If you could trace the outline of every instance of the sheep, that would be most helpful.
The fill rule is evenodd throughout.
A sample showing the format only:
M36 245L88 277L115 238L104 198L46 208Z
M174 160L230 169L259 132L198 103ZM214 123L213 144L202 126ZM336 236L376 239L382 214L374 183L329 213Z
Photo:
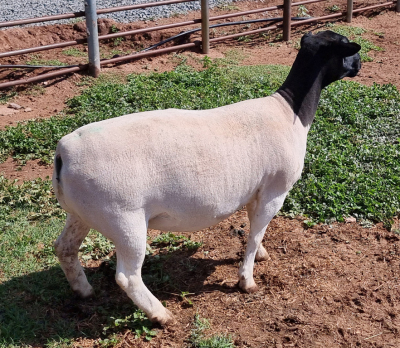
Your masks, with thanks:
M285 82L273 95L208 110L197 111L172 109L135 113L86 125L63 137L57 145L53 178L53 185L57 199L67 214L66 225L55 243L55 250L67 279L74 291L83 298L93 295L93 289L88 282L78 259L78 249L91 227L115 243L117 258L116 281L138 307L144 311L150 320L164 325L173 324L175 320L171 312L150 292L142 281L141 268L145 257L147 229L182 232L199 230L216 224L246 205L250 222L250 232L243 262L238 271L240 288L249 294L258 290L253 277L254 261L268 260L268 255L261 242L269 222L280 209L288 192L300 177L303 168L308 132L313 121L322 88L342 78L356 76L361 67L358 44L349 42L347 38L330 31L324 31L314 35L310 32L302 37L300 50Z

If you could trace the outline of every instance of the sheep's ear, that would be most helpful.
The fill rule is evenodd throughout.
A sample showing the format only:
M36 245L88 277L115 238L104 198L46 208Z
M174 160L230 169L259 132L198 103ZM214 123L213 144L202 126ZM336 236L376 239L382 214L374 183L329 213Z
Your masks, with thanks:
M362 47L358 44L353 42L348 43L344 43L342 42L335 50L337 49L338 54L343 57L348 57L353 55L357 53L361 48Z
M306 34L302 36L300 44L301 47L304 47L305 40L312 36L312 32L311 31Z

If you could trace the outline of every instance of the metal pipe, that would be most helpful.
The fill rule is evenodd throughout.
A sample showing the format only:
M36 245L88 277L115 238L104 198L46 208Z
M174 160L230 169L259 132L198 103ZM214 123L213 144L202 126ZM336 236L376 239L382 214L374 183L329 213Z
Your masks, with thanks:
M202 50L203 54L208 54L210 46L209 41L210 40L209 35L209 29L210 25L209 24L209 5L208 0L201 0L201 23L202 43Z
M106 60L101 61L101 65L104 65L113 64L125 61L138 59L150 56L181 50L181 49L192 48L200 45L201 41L196 41L196 42L165 48L153 51L144 52L121 57L113 58Z
M85 0L84 4L85 4L86 23L87 33L88 49L89 67L89 71L90 75L94 77L98 77L100 73L100 54L99 49L98 28L97 23L96 4L96 0Z
M392 1L381 4L373 5L361 8L354 10L353 9L353 13L357 13L362 12L366 10L389 6L396 3L396 1Z
M398 12L400 12L400 0L397 0L395 11Z
M58 66L54 65L31 65L27 64L25 65L21 65L15 64L17 65L9 64L0 64L0 69L5 68L25 68L29 69L29 68L33 69L42 68L55 68L53 69L65 68L76 67L80 65L66 65L68 66L62 65Z
M200 23L200 19L172 24L155 27L146 28L129 31L110 34L104 35L98 37L99 40L111 39L114 38L127 36L136 34L150 32L158 30L167 29L182 26L186 26L198 23ZM71 41L36 47L8 52L0 53L0 58L18 55L23 54L36 52L40 51L66 47L85 43L88 41L85 39L76 39L78 40Z
M291 32L291 0L284 0L283 17L283 39L284 41L288 41L290 40Z
M318 17L314 17L306 20L301 20L303 21L291 23L291 26L298 26L296 25L311 23L320 20L336 18L343 16L343 13L339 12L341 13L337 13L325 16Z
M4 22L0 22L0 28L5 27L27 24L56 20L65 19L76 18L85 16L85 12L80 10L79 12L69 13L59 15L43 16L44 17L31 18L20 20ZM103 14L105 13L122 11L138 9L171 4L186 2L191 2L196 0L167 0L169 1L164 1L140 4L127 6L115 7L97 10L97 14Z
M199 40L198 42L190 43L166 48L148 52L140 53L133 55L126 56L100 61L101 66L105 65L118 63L120 62L152 56L164 53L167 53L183 49L192 48L200 45ZM45 80L63 75L80 71L88 69L89 65L85 64L80 66L53 72L41 75L26 79L20 80L11 81L0 84L0 89L6 88L18 85L31 83Z
M30 53L47 50L58 48L61 48L76 45L85 43L88 41L85 39L78 39L74 41L68 41L55 44L48 45L35 47L13 51L6 52L2 53L0 53L0 58L7 57L24 54Z
M199 18L194 20L155 27L134 30L104 35L97 37L101 40L109 39L133 35L141 33L150 32L159 30L191 25L202 22ZM0 53L0 58L8 57L17 55L37 52L47 50L72 46L86 43L87 39L77 39L77 40L48 45L41 46L25 49ZM208 21L212 21L235 17L274 10L284 7L280 5L260 9L240 12L225 15L210 17ZM326 0L309 0L307 1L292 3L293 6L310 3L320 2ZM161 4L159 3L150 3L146 5L155 4ZM179 0L171 0L172 3Z
M85 16L85 11L77 11L79 12L67 13L58 15L42 16L43 17L30 18L19 20L3 22L0 22L0 28L41 22L57 20L66 19L77 18ZM197 0L167 0L169 1L164 1L134 5L127 6L115 7L104 9L100 9L96 11L98 15L113 12L132 10L141 8L145 8L166 5L185 2L191 2ZM326 1L327 0L309 0L307 1L293 3L292 6L296 6L304 4ZM269 11L269 9L258 9L260 10L247 11L246 10L247 14L261 12L265 11ZM284 7L281 5L270 7L271 10L278 9ZM231 14L222 18L229 18L232 16Z
M88 68L88 64L80 66L71 68L57 71L37 76L26 79L11 81L3 83L0 84L0 89L14 86L18 85L25 84L42 81L48 79L71 73L72 73L84 70Z
M267 27L260 29L254 30L240 33L234 34L229 35L221 37L210 39L210 42L216 42L225 40L239 37L243 36L256 34L260 33L274 29L278 29L278 25L274 25L272 26ZM280 27L282 26L281 24Z
M84 70L88 68L88 64L61 70L26 79L7 82L0 84L0 89L22 84L24 84L41 81L66 74ZM109 59L100 62L101 65L111 64L129 60L138 59L149 56L176 51L182 49L196 47L200 42L195 42L187 44L160 49L155 51L146 52L128 56ZM247 35L255 34L282 27L282 24L276 25L260 29L226 36L210 39L210 42L216 42ZM344 15L342 13L337 13L335 14L313 18L292 23L291 26L295 26L310 23L319 20L337 18ZM356 13L371 9L389 6L396 3L394 0L383 4L374 5L354 10L353 13ZM319 2L317 1L309 1L312 2Z
M346 21L347 23L351 23L353 14L353 0L347 0L347 4Z
M35 23L48 21L55 20L66 19L82 17L85 15L84 11L80 11L80 12L62 14L60 15L56 15L46 16L19 20L4 22L0 22L0 28L6 27L10 27L19 25Z

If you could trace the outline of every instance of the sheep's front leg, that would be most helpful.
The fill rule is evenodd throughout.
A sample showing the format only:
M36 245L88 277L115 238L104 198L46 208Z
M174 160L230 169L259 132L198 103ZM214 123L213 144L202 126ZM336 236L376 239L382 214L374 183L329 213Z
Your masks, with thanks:
M134 214L133 216L125 217L119 217L117 226L113 226L113 240L116 246L117 258L116 280L119 285L139 308L145 312L149 319L153 322L158 322L162 325L168 325L176 322L171 312L163 306L159 300L150 292L143 282L141 275L141 270L145 257L147 229L147 222L145 218L142 214Z
M59 259L61 267L64 272L69 283L73 291L77 293L81 297L85 298L91 296L93 293L93 289L88 282L78 258L78 253L81 243L88 233L90 229L80 218L72 214L67 214L66 224L63 231L54 244L56 254Z
M239 268L239 287L246 292L251 293L258 291L258 288L254 280L253 275L254 261L257 257L258 261L264 260L269 258L269 255L261 244L264 234L269 223L282 206L287 193L269 200L261 197L247 205L248 214L250 222L250 233L242 266Z

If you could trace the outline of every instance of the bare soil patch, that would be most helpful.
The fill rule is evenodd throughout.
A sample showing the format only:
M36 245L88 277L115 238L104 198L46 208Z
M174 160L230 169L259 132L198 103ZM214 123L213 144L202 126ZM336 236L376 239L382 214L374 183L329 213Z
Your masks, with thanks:
M157 337L150 342L134 340L133 335L127 331L119 347L183 347L187 342L195 313L210 320L213 332L231 335L238 347L400 347L400 293L399 289L400 251L400 238L396 233L387 231L381 224L368 228L354 222L328 225L319 225L306 229L302 218L294 219L278 217L271 222L263 242L271 257L270 261L256 263L255 278L261 290L254 294L244 294L236 287L238 266L243 257L249 225L245 211L239 211L231 217L212 228L191 234L193 240L204 242L204 246L193 254L182 252L173 253L164 266L177 289L191 293L192 306L175 294L176 290L169 288L155 293L177 317L179 324L173 329L161 329ZM355 17L352 24L370 31L364 36L385 50L370 53L374 60L364 64L360 73L355 80L365 84L380 83L391 83L400 88L400 41L399 37L400 15L388 10ZM76 74L38 84L36 88L17 87L18 95L12 101L22 106L21 110L0 117L0 129L27 119L50 117L60 112L65 106L65 102L84 88L85 75ZM293 33L292 42L284 43L276 40L276 34L239 42L235 40L212 46L210 57L224 57L229 50L235 50L245 57L240 63L245 65L268 64L292 64L296 55L295 43L305 31L318 29L321 25L301 27ZM0 46L5 50L17 49L74 39L82 36L82 24L73 27L66 25L13 29L0 32ZM128 73L172 70L185 57L188 63L200 68L203 56L198 49L140 60L103 68L104 72L124 75ZM178 28L149 34L129 37L117 45L111 40L101 47L103 57L125 54L158 42L183 30ZM30 180L39 177L51 176L52 168L42 166L36 160L23 167L10 159L0 165L0 173L11 179ZM193 13L147 23L119 24L103 20L101 27L102 33L108 33L113 26L125 30L181 21L199 16ZM113 297L129 303L129 299L116 285L111 271L110 281L105 290L92 301L99 303ZM42 60L59 60L68 64L84 63L85 58L65 56L60 49L39 53ZM4 70L0 71L0 79L8 80L33 76L46 70ZM337 2L306 5L310 15L316 16L330 12L327 8ZM1 64L20 64L33 57L25 55L0 60ZM233 4L242 10L268 6L264 3L241 2ZM86 309L84 302L80 302L64 315L76 316ZM95 340L81 339L76 345L89 347L97 344ZM89 313L84 325L97 325L94 313ZM100 272L102 265L89 265L89 272ZM238 29L228 27L217 31L228 34ZM214 9L212 15L227 13L229 9ZM178 43L199 39L198 33ZM244 235L238 234L237 230L244 230ZM84 52L84 45L76 47ZM160 231L149 231L153 236ZM356 7L369 3L361 2ZM33 111L25 112L27 107Z

